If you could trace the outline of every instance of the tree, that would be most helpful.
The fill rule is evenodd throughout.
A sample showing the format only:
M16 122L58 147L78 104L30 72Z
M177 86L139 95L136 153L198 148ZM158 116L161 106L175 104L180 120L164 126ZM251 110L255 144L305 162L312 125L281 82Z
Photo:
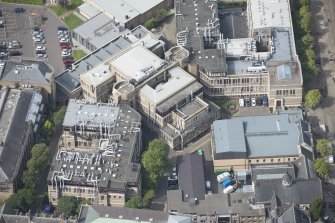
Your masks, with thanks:
M73 196L64 196L59 199L57 207L57 212L62 213L66 216L72 216L76 214L76 211L78 207L78 203L77 199Z
M313 219L316 220L320 219L324 214L325 204L323 200L319 198L318 198L314 200L311 205L311 209L310 209Z
M320 90L316 89L311 89L313 90L308 91L305 97L305 106L308 108L313 108L318 105L320 104L321 100L321 94Z
M47 119L44 123L42 130L42 135L44 139L45 139L47 143L49 143L53 134L55 129L52 123L48 120Z
M149 180L154 184L157 182L158 178L162 176L164 174L164 170L168 163L168 159L167 159L169 147L168 146L163 140L159 139L154 139L154 140L150 142L147 151L143 154L142 158L142 162L144 170L148 173Z
M154 199L155 192L152 188L151 190L147 191L144 196L143 199L143 208L149 208L151 204L153 197Z
M22 177L22 181L24 185L25 188L27 188L35 190L37 187L38 182L39 180L39 176L38 172L33 171L28 169L24 171Z
M52 119L55 126L57 126L62 125L64 117L65 117L66 110L66 106L62 106L58 111L54 113Z
M150 30L157 26L158 25L158 21L154 18L150 18L150 19L146 21L143 25L143 26L149 30Z
M36 200L36 194L34 190L28 189L21 189L16 193L12 194L6 202L11 207L14 209L17 209L22 212L26 212L31 208L33 204Z
M328 175L330 171L329 164L324 161L326 160L322 157L318 158L314 161L314 168L317 174L323 178L327 176L328 176Z
M318 139L317 142L316 146L316 150L323 156L331 155L333 150L332 151L332 146L331 141L330 141L326 139Z
M126 202L125 207L130 208L143 209L143 198L139 196L136 196L131 198Z
M37 144L33 146L31 153L31 157L28 162L27 165L28 169L30 169L33 171L37 171L35 170L41 171L48 167L50 163L50 153L48 147L47 148L46 144L43 143L41 144Z
M313 49L314 47L314 39L312 35L311 34L307 34L302 37L302 41L306 47L307 45L309 49Z
M309 6L308 5L304 5L299 9L300 21L300 26L305 33L310 33L311 31L311 24L312 18Z

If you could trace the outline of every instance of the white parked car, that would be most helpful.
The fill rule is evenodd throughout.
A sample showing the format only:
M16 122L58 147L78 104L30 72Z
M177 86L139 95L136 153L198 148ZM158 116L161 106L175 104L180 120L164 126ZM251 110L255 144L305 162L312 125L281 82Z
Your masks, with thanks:
M61 34L57 37L60 39L64 38L62 39L68 39L69 37L69 35L65 34Z
M70 56L71 54L71 52L63 51L62 50L62 54L63 58L65 56Z
M242 98L240 99L239 100L239 105L240 107L244 107L245 106L244 99Z
M44 44L45 42L45 40L44 39L36 38L35 40L34 38L34 43L37 44Z
M69 41L69 39L65 38L61 38L60 41L60 43L68 43Z
M42 58L47 58L47 56L48 58L47 53L39 53L35 55L40 58L44 57Z
M251 98L251 104L252 106L256 106L256 99L255 98Z
M36 49L36 51L45 51L46 49L46 47L44 46L37 46Z

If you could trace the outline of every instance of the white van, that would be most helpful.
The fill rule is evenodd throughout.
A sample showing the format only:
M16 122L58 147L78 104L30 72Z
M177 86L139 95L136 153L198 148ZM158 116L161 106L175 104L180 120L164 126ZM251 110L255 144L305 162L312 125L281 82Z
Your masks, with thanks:
M244 99L242 98L240 99L239 100L239 105L240 107L244 107L245 106L244 103Z
M225 193L225 194L233 192L235 189L235 187L231 185L229 186L224 189L223 188L223 193Z
M220 184L221 183L225 180L229 178L230 178L230 173L229 172L225 172L217 176L217 180Z
M210 181L206 181L206 189L209 190L211 189L211 185Z

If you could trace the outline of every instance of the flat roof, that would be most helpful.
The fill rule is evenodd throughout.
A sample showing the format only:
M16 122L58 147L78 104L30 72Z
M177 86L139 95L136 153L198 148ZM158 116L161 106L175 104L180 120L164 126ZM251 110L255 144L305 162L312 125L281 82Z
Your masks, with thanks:
M80 87L80 80L79 76L84 73L90 70L94 67L111 59L117 53L133 44L136 45L141 44L150 49L162 43L149 31L142 26L138 26L125 35L122 35L112 40L108 43L100 48L87 55L80 60L74 63L75 69L71 70L72 71L67 70L58 75L55 79L56 83L64 87L67 91L71 92Z
M143 46L137 45L117 58L110 63L121 73L121 75L125 77L127 81L135 80L139 83L155 73L165 64L163 60L147 49Z
M88 82L93 86L97 86L103 83L107 80L113 77L112 73L109 68L109 65L104 63L103 63L101 64L100 64L95 67L87 72L80 75L80 79L86 80Z
M225 45L225 53L227 57L232 56L230 57L245 55L251 55L252 51L251 50L251 43L253 40L253 38L242 38L238 39L227 39Z
M191 116L204 108L208 106L206 103L199 98L195 98L194 100L177 109L176 109L175 113L179 115L181 117L185 119Z
M70 100L67 106L67 110L64 117L63 126L73 126L79 123L89 122L88 125L100 126L100 123L106 123L115 124L117 117L118 119L120 107L115 105L112 106L107 104L101 103L90 103L85 101L77 100Z
M107 1L103 0L91 0L93 4L97 6L99 9L104 11L110 15L111 17L115 17L115 21L116 20L122 23L125 23L141 14L142 14L154 7L163 1L164 0L147 0L143 2L135 0L115 0L111 3Z
M301 137L301 128L304 127L300 124L302 120L293 122L291 122L288 114L278 114L280 115L257 116L237 117L227 120L218 120L213 122L213 138L215 143L214 147L215 153L242 152L246 153L246 157L264 157L287 156L295 156L300 154L300 146L303 142L303 137Z
M251 20L253 30L267 27L291 27L291 18L290 5L289 0L249 0L250 7L249 10L251 13Z
M101 14L101 11L95 7L95 6L88 2L84 2L83 4L78 7L79 12L83 14L84 14L90 18L91 18L99 14L100 12Z
M117 23L105 13L101 12L101 13L93 17L72 31L73 32L80 36L95 47L95 48L99 48L103 46L111 40L121 35L129 32L129 30L124 28L124 26Z
M140 93L153 102L157 105L158 105L163 102L167 99L186 87L197 80L194 77L179 67L175 67L167 71L169 77L167 81L167 82L159 84L154 88L148 85L146 85L140 89Z

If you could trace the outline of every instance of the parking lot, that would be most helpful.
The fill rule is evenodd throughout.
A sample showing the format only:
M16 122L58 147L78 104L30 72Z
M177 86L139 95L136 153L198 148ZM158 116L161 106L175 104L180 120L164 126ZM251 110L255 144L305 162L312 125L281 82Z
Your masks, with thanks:
M57 26L64 26L64 23L55 15L42 7L36 6L18 6L11 4L0 3L0 7L3 11L4 28L0 28L0 41L7 43L14 40L20 42L21 46L20 50L22 54L21 56L9 57L10 60L29 59L34 59L36 58L44 60L53 67L56 75L64 71L64 64L61 55L61 51L57 34ZM35 44L32 37L33 27L40 27L43 31L45 39L45 44ZM38 57L35 50L37 46L46 47L47 57ZM15 13L13 10L18 7L25 8L25 12L19 13Z

